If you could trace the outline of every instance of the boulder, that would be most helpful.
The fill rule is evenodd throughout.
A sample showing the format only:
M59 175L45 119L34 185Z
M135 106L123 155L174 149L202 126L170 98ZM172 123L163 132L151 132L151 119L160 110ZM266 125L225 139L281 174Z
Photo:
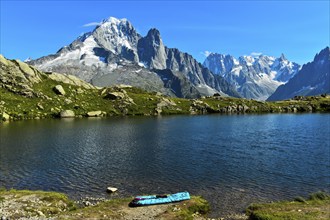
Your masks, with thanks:
M65 95L66 94L65 91L61 85L56 85L53 89L54 92L59 95Z
M71 110L64 110L60 112L60 117L63 118L71 118L75 117L75 113Z
M114 187L108 187L107 190L108 193L113 193L117 191L118 189Z
M121 92L110 92L112 93L108 93L105 97L107 99L114 100L119 99L123 99L125 98L125 94Z
M176 106L176 103L175 102L171 100L166 98L162 98L161 100L157 105L157 107L163 107L172 106Z
M40 74L37 74L37 71L34 70L33 67L25 63L18 60L15 60L16 63L22 72L23 72L26 79L33 83L36 83L41 82Z
M121 91L123 92L110 92L106 95L104 97L105 99L116 100L121 100L125 102L127 104L135 104L133 99L128 96L125 90Z
M100 117L104 114L103 113L102 111L90 111L92 112L88 112L87 115L89 117Z
M3 121L7 121L11 118L10 117L7 113L3 112L1 116L1 117Z

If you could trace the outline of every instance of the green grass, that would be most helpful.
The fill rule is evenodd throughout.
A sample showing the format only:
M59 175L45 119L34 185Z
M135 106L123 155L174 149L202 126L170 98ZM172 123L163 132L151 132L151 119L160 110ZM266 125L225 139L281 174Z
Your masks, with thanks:
M313 194L306 200L301 197L295 199L295 201L287 201L277 202L265 204L252 204L247 208L246 212L250 220L284 220L282 219L291 220L320 220L324 219L325 220L330 218L330 196L327 194L322 192L318 192Z
M107 218L117 219L121 217L120 213L118 213L118 210L122 207L128 207L128 203L133 199L131 198L125 198L121 199L114 199L107 201L101 202L98 204L94 206L85 207L83 208L79 208L75 210L61 213L58 217L60 219L75 219L77 216L81 219L109 219Z
M50 217L65 211L71 211L77 208L73 201L68 198L65 194L56 192L37 191L23 190L18 190L12 189L10 190L4 190L0 191L0 197L2 201L11 200L15 201L15 203L22 204L23 210L32 214L30 215L38 215L39 210L46 216ZM14 218L25 217L24 216L11 216Z
M194 219L194 215L204 215L204 216L210 212L210 206L208 202L200 196L191 196L190 200L183 201L177 204L175 204L169 207L167 211L158 217L165 219L171 219L188 220L192 220ZM173 211L173 210L177 210L178 211Z
M89 111L95 111L99 110L106 113L107 116L120 115L153 115L157 114L156 109L158 104L165 98L169 99L177 105L169 105L162 108L161 114L165 115L182 114L190 114L191 107L197 114L206 113L200 109L193 106L194 101L189 99L174 98L159 96L156 93L148 92L138 88L126 88L122 89L114 87L110 88L106 88L107 92L121 91L125 90L127 94L134 102L134 104L128 102L124 100L109 100L100 92L104 89L86 89L73 85L58 82L51 79L45 75L41 75L44 80L40 83L33 84L33 89L35 93L39 94L39 97L28 98L10 91L4 88L0 87L0 94L1 100L0 110L0 114L4 112L10 115L12 120L52 118L59 117L61 110L73 110L76 116L85 117ZM316 96L314 97L307 97L302 100L290 100L274 102L262 102L253 100L225 97L208 97L199 100L206 104L200 104L209 113L226 113L226 109L238 109L247 106L245 113L267 113L292 112L295 110L298 112L310 112L311 107L313 112L330 112L330 96ZM58 95L53 91L53 87L59 84L62 85L66 93L64 96ZM231 113L237 113L236 110ZM45 96L49 98L41 98Z
M107 201L101 202L96 205L87 207L77 207L65 194L54 192L19 190L12 189L10 190L4 190L0 191L0 202L7 200L16 202L21 204L23 210L30 216L38 216L41 211L46 217L50 217L58 219L119 219L130 213L134 213L137 209L141 212L145 212L141 208L146 210L155 206L139 207L139 208L130 208L128 205L133 198L126 198L112 199ZM193 215L205 215L210 211L210 207L207 201L198 196L191 196L190 200L183 201L178 203L168 204L168 210L165 206L164 212L161 212L158 217L162 219L193 219ZM12 219L26 217L21 213L15 213L15 209L11 211L14 213L10 216ZM173 211L173 207L177 208L177 211Z

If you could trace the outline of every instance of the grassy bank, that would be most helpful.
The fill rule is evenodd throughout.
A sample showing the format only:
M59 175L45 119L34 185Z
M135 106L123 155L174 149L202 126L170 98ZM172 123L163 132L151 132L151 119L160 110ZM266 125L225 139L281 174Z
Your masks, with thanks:
M316 192L318 193L311 194L309 198L305 199L301 197L297 197L294 201L285 201L263 204L254 204L250 205L247 209L247 213L250 220L284 220L282 219L291 220L326 220L330 219L330 195L322 192Z
M190 200L168 204L132 208L128 206L129 202L134 198L126 198L106 200L85 206L71 200L64 194L55 192L20 190L6 190L2 189L0 192L0 218L18 219L23 218L41 218L70 219L169 219L207 219L207 215L210 211L210 206L206 200L198 196L192 196ZM252 204L247 208L246 213L248 217L243 217L239 213L237 219L264 220L280 220L284 219L291 220L324 220L330 218L330 195L322 192L318 192L310 195L307 199L298 196L294 201L283 201L261 204ZM236 219L233 214L229 219Z
M264 102L253 100L225 97L207 97L193 100L177 98L165 97L159 94L147 92L136 88L121 88L117 87L98 89L83 89L77 86L65 84L58 83L50 79L44 79L44 83L35 84L34 91L39 94L44 94L40 97L26 97L9 91L4 88L0 88L0 119L9 121L31 119L54 118L61 117L61 112L68 110L72 111L74 115L71 117L89 117L89 112L99 112L98 117L128 115L160 115L183 114L204 114L219 113L228 114L251 113L288 113L311 112L330 112L330 96L322 96L308 97L303 100L291 100L275 102ZM52 88L59 84L61 84L67 93L66 95L57 95ZM117 94L118 96L109 98L109 94Z
M99 202L95 204L91 204L87 207L80 205L69 199L65 194L54 192L19 190L0 190L0 218L18 219L23 218L28 218L32 217L41 218L72 219L142 219L146 218L157 219L193 219L197 216L201 217L209 212L210 207L207 201L200 197L196 196L192 196L190 200L169 204L132 208L128 206L129 202L134 198L113 199Z

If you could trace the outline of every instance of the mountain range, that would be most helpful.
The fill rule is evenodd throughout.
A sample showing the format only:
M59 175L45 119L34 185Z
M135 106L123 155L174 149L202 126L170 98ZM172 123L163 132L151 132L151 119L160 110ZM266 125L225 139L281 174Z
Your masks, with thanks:
M277 100L301 94L320 94L320 92L329 92L329 68L326 56L329 46L322 52L323 56L313 61L318 63L317 67L312 64L300 65L287 59L283 54L277 58L272 56L262 55L257 57L251 56L242 56L237 59L233 56L214 53L210 54L202 65L189 54L183 52L176 48L169 48L164 45L159 31L154 28L150 29L145 37L141 36L127 19L118 19L111 16L95 27L93 31L83 34L70 44L61 48L54 54L48 55L35 60L31 60L26 63L36 66L41 71L64 73L76 76L95 86L111 86L119 84L125 84L144 89L148 91L159 92L172 97L195 98L217 94L224 96L240 97L259 100ZM302 76L305 83L290 83L291 80L299 81ZM311 85L307 83L310 78L316 78ZM324 58L323 62L316 61ZM319 80L324 80L323 84Z
M224 96L229 96L240 97L236 89L221 76L214 74L200 63L195 60L192 56L175 48L169 48L164 45L159 31L154 28L150 29L146 37L142 37L127 19L119 19L111 17L106 19L91 32L85 33L74 41L69 45L62 48L55 54L42 57L28 62L43 71L48 71L71 74L80 78L97 86L109 86L117 84L126 84L152 91L160 92L167 95L188 98L194 98L206 95L206 96L218 93Z
M268 99L268 101L273 101L294 98L292 97L299 96L311 96L321 94L330 94L330 48L327 47L315 56L313 61L306 64L302 66L301 70L285 84L278 87L278 88Z
M257 57L249 56L242 56L237 59L230 55L226 55L215 53L211 53L202 64L216 74L223 76L227 82L233 84L242 97L259 100L266 100L277 88L279 86L289 81L300 69L300 65L296 63L287 60L283 53L279 58L277 58L271 56L261 55Z

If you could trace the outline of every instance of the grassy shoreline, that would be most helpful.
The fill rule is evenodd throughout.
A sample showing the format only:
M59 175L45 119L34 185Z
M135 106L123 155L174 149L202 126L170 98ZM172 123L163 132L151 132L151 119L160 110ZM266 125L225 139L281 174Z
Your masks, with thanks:
M144 91L140 89L130 87L126 88L115 87L100 89L87 89L82 92L80 87L71 85L63 84L62 85L69 95L58 95L54 93L52 89L59 82L50 82L45 87L45 81L42 85L38 85L39 90L35 89L46 96L48 98L36 97L28 98L21 95L10 92L4 88L0 88L0 121L12 121L32 119L54 118L69 117L73 118L94 117L133 116L177 115L216 114L249 114L272 113L326 113L330 112L330 95L306 97L284 101L270 102L265 102L238 98L211 96L213 97L203 97L199 99L187 99L168 97L155 93ZM67 116L63 116L63 112L69 111L74 115ZM113 94L118 95L117 97L111 96Z
M210 208L208 202L201 197L192 195L190 200L175 203L151 206L131 208L128 205L133 198L120 198L100 201L95 203L84 203L87 205L81 205L76 201L70 200L66 194L55 192L36 191L24 190L6 190L2 189L0 192L0 219L41 218L48 219L128 219L139 218L141 216L159 219L193 219L197 216L204 216L209 212Z
M133 208L127 207L132 198L124 198L105 200L84 206L70 199L65 194L56 192L35 191L25 190L8 190L2 189L0 192L0 218L7 219L33 218L54 219L130 219L142 217L157 219L208 219L207 215L210 211L210 205L206 200L199 196L192 196L190 200L170 204ZM300 197L295 198L294 201L280 201L269 203L263 203L251 204L246 210L246 215L239 214L229 217L229 219L271 220L289 219L296 220L304 219L308 220L321 219L329 219L330 213L330 195L323 192L312 193L307 199ZM218 218L222 220L227 218Z
M322 192L317 192L310 195L307 199L300 197L295 198L293 201L281 201L272 203L256 204L252 204L247 208L246 212L250 220L280 220L284 219L301 220L325 220L330 219L330 195L326 193Z

